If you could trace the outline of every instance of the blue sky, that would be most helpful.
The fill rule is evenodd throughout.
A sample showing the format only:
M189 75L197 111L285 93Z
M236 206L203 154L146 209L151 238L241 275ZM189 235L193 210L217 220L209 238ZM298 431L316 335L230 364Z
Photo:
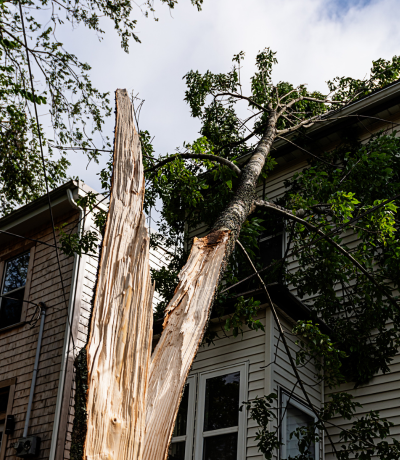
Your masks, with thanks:
M191 69L219 71L226 71L230 68L232 56L242 50L246 53L243 72L244 79L248 81L254 69L254 57L260 49L269 46L276 51L279 63L273 75L276 80L288 80L296 84L308 83L310 89L325 90L325 80L344 75L361 78L367 76L372 60L381 57L388 59L400 53L399 0L335 0L204 0L203 12L199 12L186 0L181 0L171 14L165 6L156 3L158 22L138 16L137 32L143 44L132 43L129 55L120 50L118 37L107 24L105 39L101 42L89 31L79 28L73 31L65 30L62 37L67 48L91 64L93 82L103 91L113 91L118 88L127 88L145 100L140 119L140 128L149 130L155 138L154 143L157 153L162 154L173 151L185 141L193 141L198 135L199 123L191 117L187 106L183 100L185 87L182 77ZM100 187L96 175L100 167L92 164L86 169L86 162L79 153L71 155L71 174L77 175L94 188ZM105 133L112 137L114 122L112 117L105 127Z

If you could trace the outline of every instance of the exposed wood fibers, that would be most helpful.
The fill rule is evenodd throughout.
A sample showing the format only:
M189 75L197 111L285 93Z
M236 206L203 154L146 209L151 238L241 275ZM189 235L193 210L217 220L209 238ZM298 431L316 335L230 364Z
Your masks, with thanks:
M195 238L188 261L179 274L179 282L172 299L167 307L163 333L154 351L151 361L146 411L146 431L143 456L143 460L162 460L167 457L168 447L172 434L175 420L186 379L202 339L208 320L211 305L217 285L229 235L229 231L218 231L200 239Z
M115 134L113 183L107 222L103 244L87 352L89 389L87 403L88 419L84 458L90 460L121 460L140 459L145 425L145 405L152 336L152 301L153 291L149 269L149 239L143 212L144 180L139 137L134 125L133 109L126 90L117 90L116 95L117 112Z

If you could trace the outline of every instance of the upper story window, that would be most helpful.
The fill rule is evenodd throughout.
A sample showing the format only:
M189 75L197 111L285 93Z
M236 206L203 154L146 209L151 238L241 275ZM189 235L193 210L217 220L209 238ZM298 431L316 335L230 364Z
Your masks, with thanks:
M0 309L0 329L13 325L21 321L21 315L25 291L25 286L27 281L30 252L26 252L6 261L5 262L1 286Z
M287 393L282 391L281 394L281 406L282 416L281 431L280 435L282 444L281 449L281 460L285 460L289 458L293 458L301 453L298 446L298 438L293 435L296 429L309 426L316 421L316 416L308 407L292 397L290 397ZM319 460L319 443L312 442L308 449L310 459Z

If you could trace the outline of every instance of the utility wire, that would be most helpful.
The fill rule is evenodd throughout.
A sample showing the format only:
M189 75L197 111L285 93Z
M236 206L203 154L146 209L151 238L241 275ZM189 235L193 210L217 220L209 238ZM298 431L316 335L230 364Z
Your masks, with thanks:
M283 344L291 366L304 396L313 413L315 414L319 421L324 427L325 432L328 438L335 453L336 457L338 457L336 448L330 435L326 429L325 424L320 415L313 405L309 396L304 386L304 384L300 376L295 364L288 344L285 336L284 331L273 303L266 286L263 280L259 274L250 257L245 249L238 239L236 242L242 250L248 260L254 271L257 275L262 285L270 306L275 322L281 335Z
M36 121L38 132L38 136L44 177L45 181L46 193L48 201L52 227L56 256L64 301L66 307L68 308L66 300L65 290L62 275L59 253L58 251L56 234L55 229L54 219L49 191L48 178L47 179L46 167L43 150L43 146L41 132L38 115L35 92L29 54L29 51L27 43L27 39L24 22L24 18L21 3L21 1L19 0L19 7L21 18L21 22L26 52L30 80ZM67 319L71 332L70 336L72 340L73 349L75 349L74 339L72 333L72 328L67 310Z

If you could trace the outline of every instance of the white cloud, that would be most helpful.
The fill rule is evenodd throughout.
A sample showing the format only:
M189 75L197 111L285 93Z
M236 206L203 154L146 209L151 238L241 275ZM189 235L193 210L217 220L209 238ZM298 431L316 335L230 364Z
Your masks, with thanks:
M130 54L126 55L120 48L118 37L109 26L104 40L100 44L90 31L79 29L63 37L67 47L92 65L93 82L102 90L113 92L117 87L133 90L146 100L140 119L141 129L148 129L155 138L156 151L161 154L172 151L183 142L195 139L199 128L199 122L191 118L188 107L184 101L185 84L181 77L189 70L224 72L230 68L232 56L242 50L246 52L244 75L248 80L254 68L254 57L259 50L267 46L277 51L279 63L273 74L276 80L288 80L294 83L308 83L310 89L325 89L324 81L337 76L363 77L368 73L372 60L381 57L388 59L399 53L400 33L398 26L400 3L396 0L378 0L370 2L339 2L324 0L204 0L203 12L198 13L188 0L180 0L171 16L164 5L158 7L159 22L139 17L137 32L143 44L132 43ZM84 160L74 154L71 174L80 174L84 180L95 188L99 187L95 174L96 168L91 165L82 175ZM107 134L112 137L114 119L107 124Z

